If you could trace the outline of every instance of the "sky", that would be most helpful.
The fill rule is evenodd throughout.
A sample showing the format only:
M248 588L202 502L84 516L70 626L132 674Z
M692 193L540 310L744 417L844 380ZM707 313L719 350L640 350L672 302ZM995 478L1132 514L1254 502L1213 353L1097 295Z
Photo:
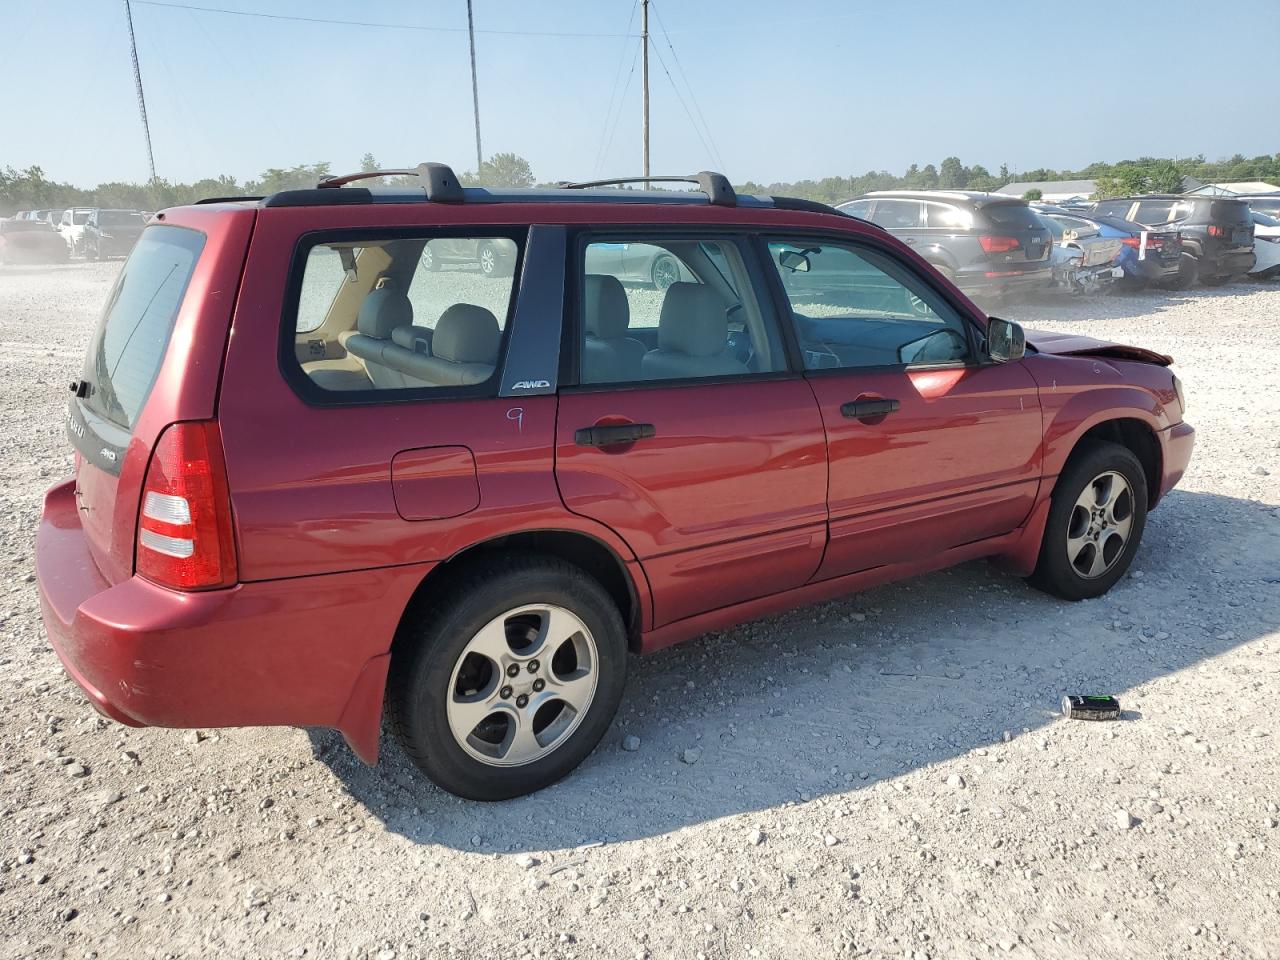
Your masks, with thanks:
M1139 156L1249 156L1280 151L1279 0L1234 0L1220 21L1202 0L1029 2L891 0L651 0L651 169L655 174L719 168L735 181L784 181L937 163L950 154L991 169L1066 168ZM367 151L388 168L433 160L473 170L475 151L465 0L131 0L158 175L179 182L227 173L243 181L268 168L329 160L335 172L355 170ZM636 174L641 170L639 12L636 0L474 0L483 152L513 151L527 158L540 181ZM0 0L0 166L41 165L47 177L83 186L148 177L123 5L119 0ZM387 28L228 15L191 7L401 25Z

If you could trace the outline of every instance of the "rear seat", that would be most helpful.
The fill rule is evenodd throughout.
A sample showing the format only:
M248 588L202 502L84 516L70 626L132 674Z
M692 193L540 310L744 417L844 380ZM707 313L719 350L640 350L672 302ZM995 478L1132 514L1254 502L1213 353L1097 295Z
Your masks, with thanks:
M488 380L494 372L501 340L501 332L495 315L483 307L466 303L458 303L447 308L438 320L429 342L429 355L402 347L396 337L382 349L381 362L404 377L410 386L419 385L441 386L477 384ZM402 337L419 338L416 328L402 333L395 331Z

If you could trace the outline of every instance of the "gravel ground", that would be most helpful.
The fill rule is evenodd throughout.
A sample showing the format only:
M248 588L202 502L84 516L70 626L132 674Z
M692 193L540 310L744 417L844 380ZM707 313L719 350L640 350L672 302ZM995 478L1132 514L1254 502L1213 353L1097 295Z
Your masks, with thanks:
M282 729L203 731L133 730L100 720L59 667L43 636L32 572L32 544L42 491L69 468L61 411L95 315L119 264L74 264L58 268L0 270L0 447L3 451L0 611L0 957L676 957L1280 957L1280 764L1276 755L1280 698L1280 402L1277 392L1280 285L1254 285L1020 305L1005 312L1030 325L1134 342L1176 355L1200 438L1189 475L1152 517L1132 574L1100 601L1060 604L982 562L759 622L636 661L616 728L574 776L534 797L492 806L458 801L424 782L389 741L379 769L362 768L333 733ZM1063 693L1107 691L1121 697L1125 719L1104 725L1064 721L1054 713Z

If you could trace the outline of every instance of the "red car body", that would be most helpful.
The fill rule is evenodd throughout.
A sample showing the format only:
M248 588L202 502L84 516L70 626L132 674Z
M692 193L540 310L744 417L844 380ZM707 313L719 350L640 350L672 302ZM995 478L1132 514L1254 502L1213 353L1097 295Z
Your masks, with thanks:
M942 370L852 371L817 378L798 372L764 381L450 400L382 406L311 406L282 377L277 348L295 247L311 231L492 225L644 225L815 231L872 243L925 274L981 328L987 318L905 246L875 227L832 213L769 207L524 200L481 204L393 203L278 206L230 203L172 209L152 221L198 230L206 236L155 384L111 475L80 456L77 474L47 492L35 559L48 636L67 670L102 713L125 724L183 727L277 724L336 727L364 761L375 762L392 641L408 603L457 557L500 538L578 552L620 593L634 649L645 653L738 622L979 557L996 557L1020 575L1034 567L1055 478L1075 445L1086 435L1124 436L1140 448L1153 505L1180 480L1194 442L1164 356L1080 338L1028 337L1033 347L1021 361ZM234 516L236 583L222 589L183 591L155 584L135 571L140 490L159 437L168 425L184 421L216 421ZM629 420L654 423L657 437L628 452L574 444L575 428ZM870 425L840 418L838 407L855 396L901 396L899 414Z

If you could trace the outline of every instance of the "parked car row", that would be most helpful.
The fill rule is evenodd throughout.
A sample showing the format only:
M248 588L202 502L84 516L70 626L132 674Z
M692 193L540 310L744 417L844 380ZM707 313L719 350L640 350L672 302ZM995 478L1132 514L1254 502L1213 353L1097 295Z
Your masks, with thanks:
M20 211L11 218L0 222L7 225L0 230L14 239L0 244L0 260L32 262L62 262L75 255L96 260L129 255L150 215L138 210L75 207L62 210L46 209Z
M970 296L989 301L1030 290L1056 288L1075 293L1096 291L1118 281L1130 289L1153 284L1183 290L1197 281L1217 286L1236 276L1269 277L1279 273L1280 243L1274 235L1280 196L1222 197L1176 195L1148 195L1104 200L1088 205L1054 206L991 193L929 190L925 191L878 191L839 205L842 211L877 224L908 244Z

